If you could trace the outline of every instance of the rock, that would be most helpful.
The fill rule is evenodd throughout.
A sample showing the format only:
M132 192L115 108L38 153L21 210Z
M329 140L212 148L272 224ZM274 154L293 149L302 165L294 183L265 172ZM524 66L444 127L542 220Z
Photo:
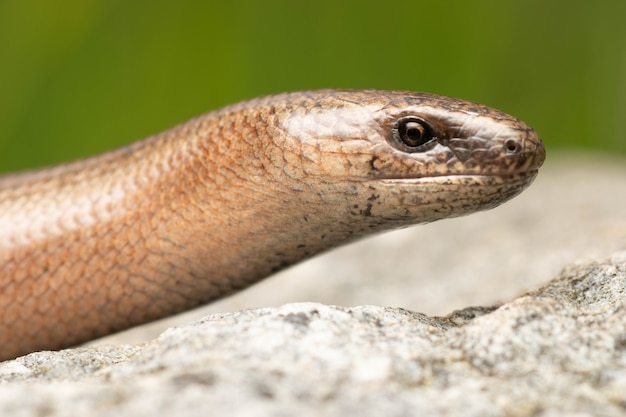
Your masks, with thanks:
M15 416L157 416L162 415L297 416L401 416L422 415L508 416L626 415L626 251L599 262L572 264L544 287L495 308L467 308L443 317L432 317L402 309L371 306L337 307L314 303L303 303L210 315L193 323L168 330L156 339L138 345L96 346L61 351L36 353L0 364L0 415Z

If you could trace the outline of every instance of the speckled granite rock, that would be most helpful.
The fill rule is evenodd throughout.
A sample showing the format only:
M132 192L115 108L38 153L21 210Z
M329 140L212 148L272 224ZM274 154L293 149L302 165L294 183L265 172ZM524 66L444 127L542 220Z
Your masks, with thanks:
M515 416L609 416L626 415L626 251L602 261L569 266L546 286L496 308L468 308L444 317L431 317L401 309L366 306L345 308L309 303L210 315L192 324L170 329L154 340L140 345L97 346L52 353L35 353L0 365L0 415L23 416L158 416L162 415L297 416L410 416L414 415Z

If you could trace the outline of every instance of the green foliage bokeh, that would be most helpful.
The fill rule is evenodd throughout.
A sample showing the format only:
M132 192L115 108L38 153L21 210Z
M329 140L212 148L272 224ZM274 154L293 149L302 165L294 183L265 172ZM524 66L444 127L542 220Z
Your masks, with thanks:
M370 88L426 91L478 101L513 114L533 126L545 140L548 150L570 148L593 149L626 154L626 140L621 128L626 109L626 1L579 2L539 0L461 1L259 1L73 0L0 0L0 172L50 164L109 149L157 132L206 111L247 98L281 91L320 88Z

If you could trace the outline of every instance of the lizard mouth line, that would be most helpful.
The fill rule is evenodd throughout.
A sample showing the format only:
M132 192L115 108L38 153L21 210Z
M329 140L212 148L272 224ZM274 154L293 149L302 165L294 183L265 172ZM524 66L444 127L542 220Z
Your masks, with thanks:
M534 179L538 173L538 169L510 173L480 174L469 173L449 174L437 175L422 177L388 178L381 178L376 181L388 182L411 183L419 183L452 182L450 181L457 182L464 180L481 181L492 183L497 182L525 182Z

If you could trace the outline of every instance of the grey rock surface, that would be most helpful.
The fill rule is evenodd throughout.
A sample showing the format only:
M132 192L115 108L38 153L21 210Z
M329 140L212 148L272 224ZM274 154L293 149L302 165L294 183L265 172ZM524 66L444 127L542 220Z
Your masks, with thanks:
M85 347L57 352L40 352L0 364L0 416L145 416L178 415L280 416L303 415L411 416L415 415L520 416L626 416L626 165L623 161L559 158L543 170L535 185L517 200L490 212L390 234L336 251L292 269L239 296L209 307L214 313L192 323L167 330L157 338L136 344L120 344L149 337L161 328L150 326ZM372 304L404 307L335 307L327 304ZM277 308L261 307L305 300L317 301L284 305ZM470 304L489 307L462 308ZM228 313L246 307L258 308Z
M569 267L547 285L496 308L467 308L443 317L432 317L402 309L372 306L340 307L309 303L210 315L196 322L168 330L156 339L139 345L99 346L56 352L34 353L0 365L0 414L16 416L158 416L162 415L307 416L410 416L414 415L517 416L587 415L606 416L626 415L626 251L603 261Z

